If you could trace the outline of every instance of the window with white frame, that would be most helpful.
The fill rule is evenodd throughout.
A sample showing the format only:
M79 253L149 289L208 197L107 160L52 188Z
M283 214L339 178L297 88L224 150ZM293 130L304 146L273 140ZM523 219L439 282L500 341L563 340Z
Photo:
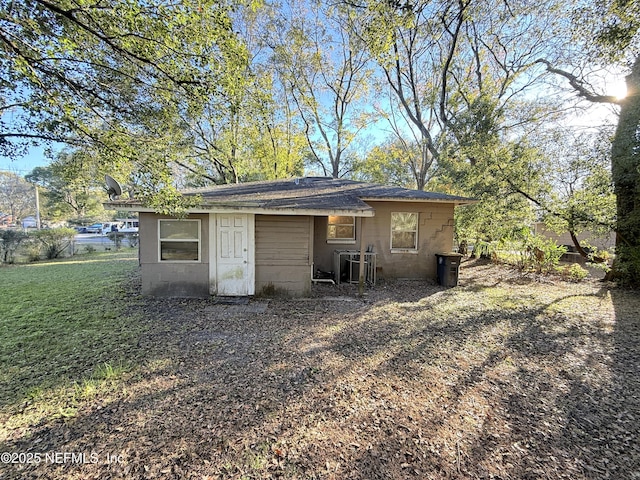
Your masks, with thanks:
M327 241L330 243L348 243L355 242L355 216L328 216L327 237Z
M196 262L200 261L200 220L196 219L192 220L179 220L175 219L167 220L161 219L158 224L159 242L159 260L162 262Z
M391 214L391 250L417 250L418 246L418 212L395 212Z

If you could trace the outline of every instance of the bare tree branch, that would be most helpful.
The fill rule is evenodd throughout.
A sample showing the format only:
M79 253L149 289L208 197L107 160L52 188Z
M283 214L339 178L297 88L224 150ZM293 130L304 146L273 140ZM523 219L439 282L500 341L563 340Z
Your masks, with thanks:
M602 95L594 93L585 86L584 82L574 75L568 72L553 66L550 62L545 59L538 59L533 63L540 63L544 65L549 73L557 74L567 79L574 90L577 92L578 96L582 97L591 102L596 103L606 103L619 105L621 102L617 97L610 95Z
M450 34L451 38L449 49L441 74L440 110L440 118L446 126L448 123L448 117L446 112L447 82L450 68L457 48L459 35L464 22L464 17L465 9L470 4L459 0L458 5L459 9L455 18L455 26L452 32L445 18L443 16L442 20L445 30Z

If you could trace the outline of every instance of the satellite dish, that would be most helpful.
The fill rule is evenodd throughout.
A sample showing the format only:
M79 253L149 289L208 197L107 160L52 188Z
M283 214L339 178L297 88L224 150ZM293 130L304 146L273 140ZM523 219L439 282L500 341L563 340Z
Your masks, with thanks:
M118 182L114 178L109 175L105 175L105 180L107 187L107 192L110 200L116 200L122 193L122 188Z

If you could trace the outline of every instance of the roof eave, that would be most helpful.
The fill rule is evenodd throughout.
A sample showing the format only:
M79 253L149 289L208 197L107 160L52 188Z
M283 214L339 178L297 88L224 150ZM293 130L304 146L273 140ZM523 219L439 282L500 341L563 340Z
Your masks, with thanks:
M187 209L186 213L190 214L225 213L230 213L237 212L270 215L287 215L291 216L298 215L320 216L339 215L348 215L358 217L372 217L376 214L372 208L364 209L334 208L266 208L257 206L245 205L203 205L198 207ZM123 211L128 211L144 213L157 213L155 209L148 207L144 207L138 203L115 204L111 203L104 203L105 208Z
M375 201L401 202L410 203L408 202L430 203L448 203L458 205L462 205L473 204L478 203L478 200L469 198L444 198L440 199L436 198L431 199L419 198L409 198L387 197L360 197L364 202Z

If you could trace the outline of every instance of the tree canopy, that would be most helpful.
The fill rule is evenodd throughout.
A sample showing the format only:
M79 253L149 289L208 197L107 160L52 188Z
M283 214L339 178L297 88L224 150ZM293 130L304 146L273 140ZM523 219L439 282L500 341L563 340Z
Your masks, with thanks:
M247 64L247 52L232 27L231 15L237 6L234 2L207 0L168 2L114 1L107 4L75 0L28 0L21 2L2 0L0 4L0 67L3 71L0 86L0 147L4 156L16 156L32 141L53 141L98 149L114 169L129 173L134 170L148 171L154 180L167 174L159 166L186 148L184 136L175 135L178 121L203 109L206 100L225 101L225 94L243 86L237 84L237 72Z
M104 191L102 183L103 174L94 170L92 161L83 150L62 150L48 166L34 168L25 178L30 183L40 185L41 189L41 206L44 216L56 220L69 219L80 220L97 216L104 212L100 198Z
M278 3L244 0L116 0L107 4L76 0L0 0L0 153L17 159L33 142L62 142L71 148L51 166L79 176L111 174L131 187L147 204L162 212L186 206L177 187L295 176L312 169L334 177L344 175L423 188L437 188L479 198L482 202L461 215L460 232L495 236L496 226L482 221L482 211L508 230L545 214L562 220L569 230L616 221L619 259L626 279L640 277L640 214L638 210L638 151L640 67L638 37L640 9L638 0L586 0L576 3L563 0L416 0L412 2L356 0L290 0ZM610 156L573 155L574 151L539 142L561 128L563 115L582 102L613 104L620 114ZM599 88L592 74L605 67L627 72L627 97L619 98ZM606 168L609 161L617 209L613 220ZM579 170L580 186L566 196L561 190ZM577 135L555 136L569 146ZM589 193L600 191L606 202L595 201ZM69 208L83 209L77 195Z

